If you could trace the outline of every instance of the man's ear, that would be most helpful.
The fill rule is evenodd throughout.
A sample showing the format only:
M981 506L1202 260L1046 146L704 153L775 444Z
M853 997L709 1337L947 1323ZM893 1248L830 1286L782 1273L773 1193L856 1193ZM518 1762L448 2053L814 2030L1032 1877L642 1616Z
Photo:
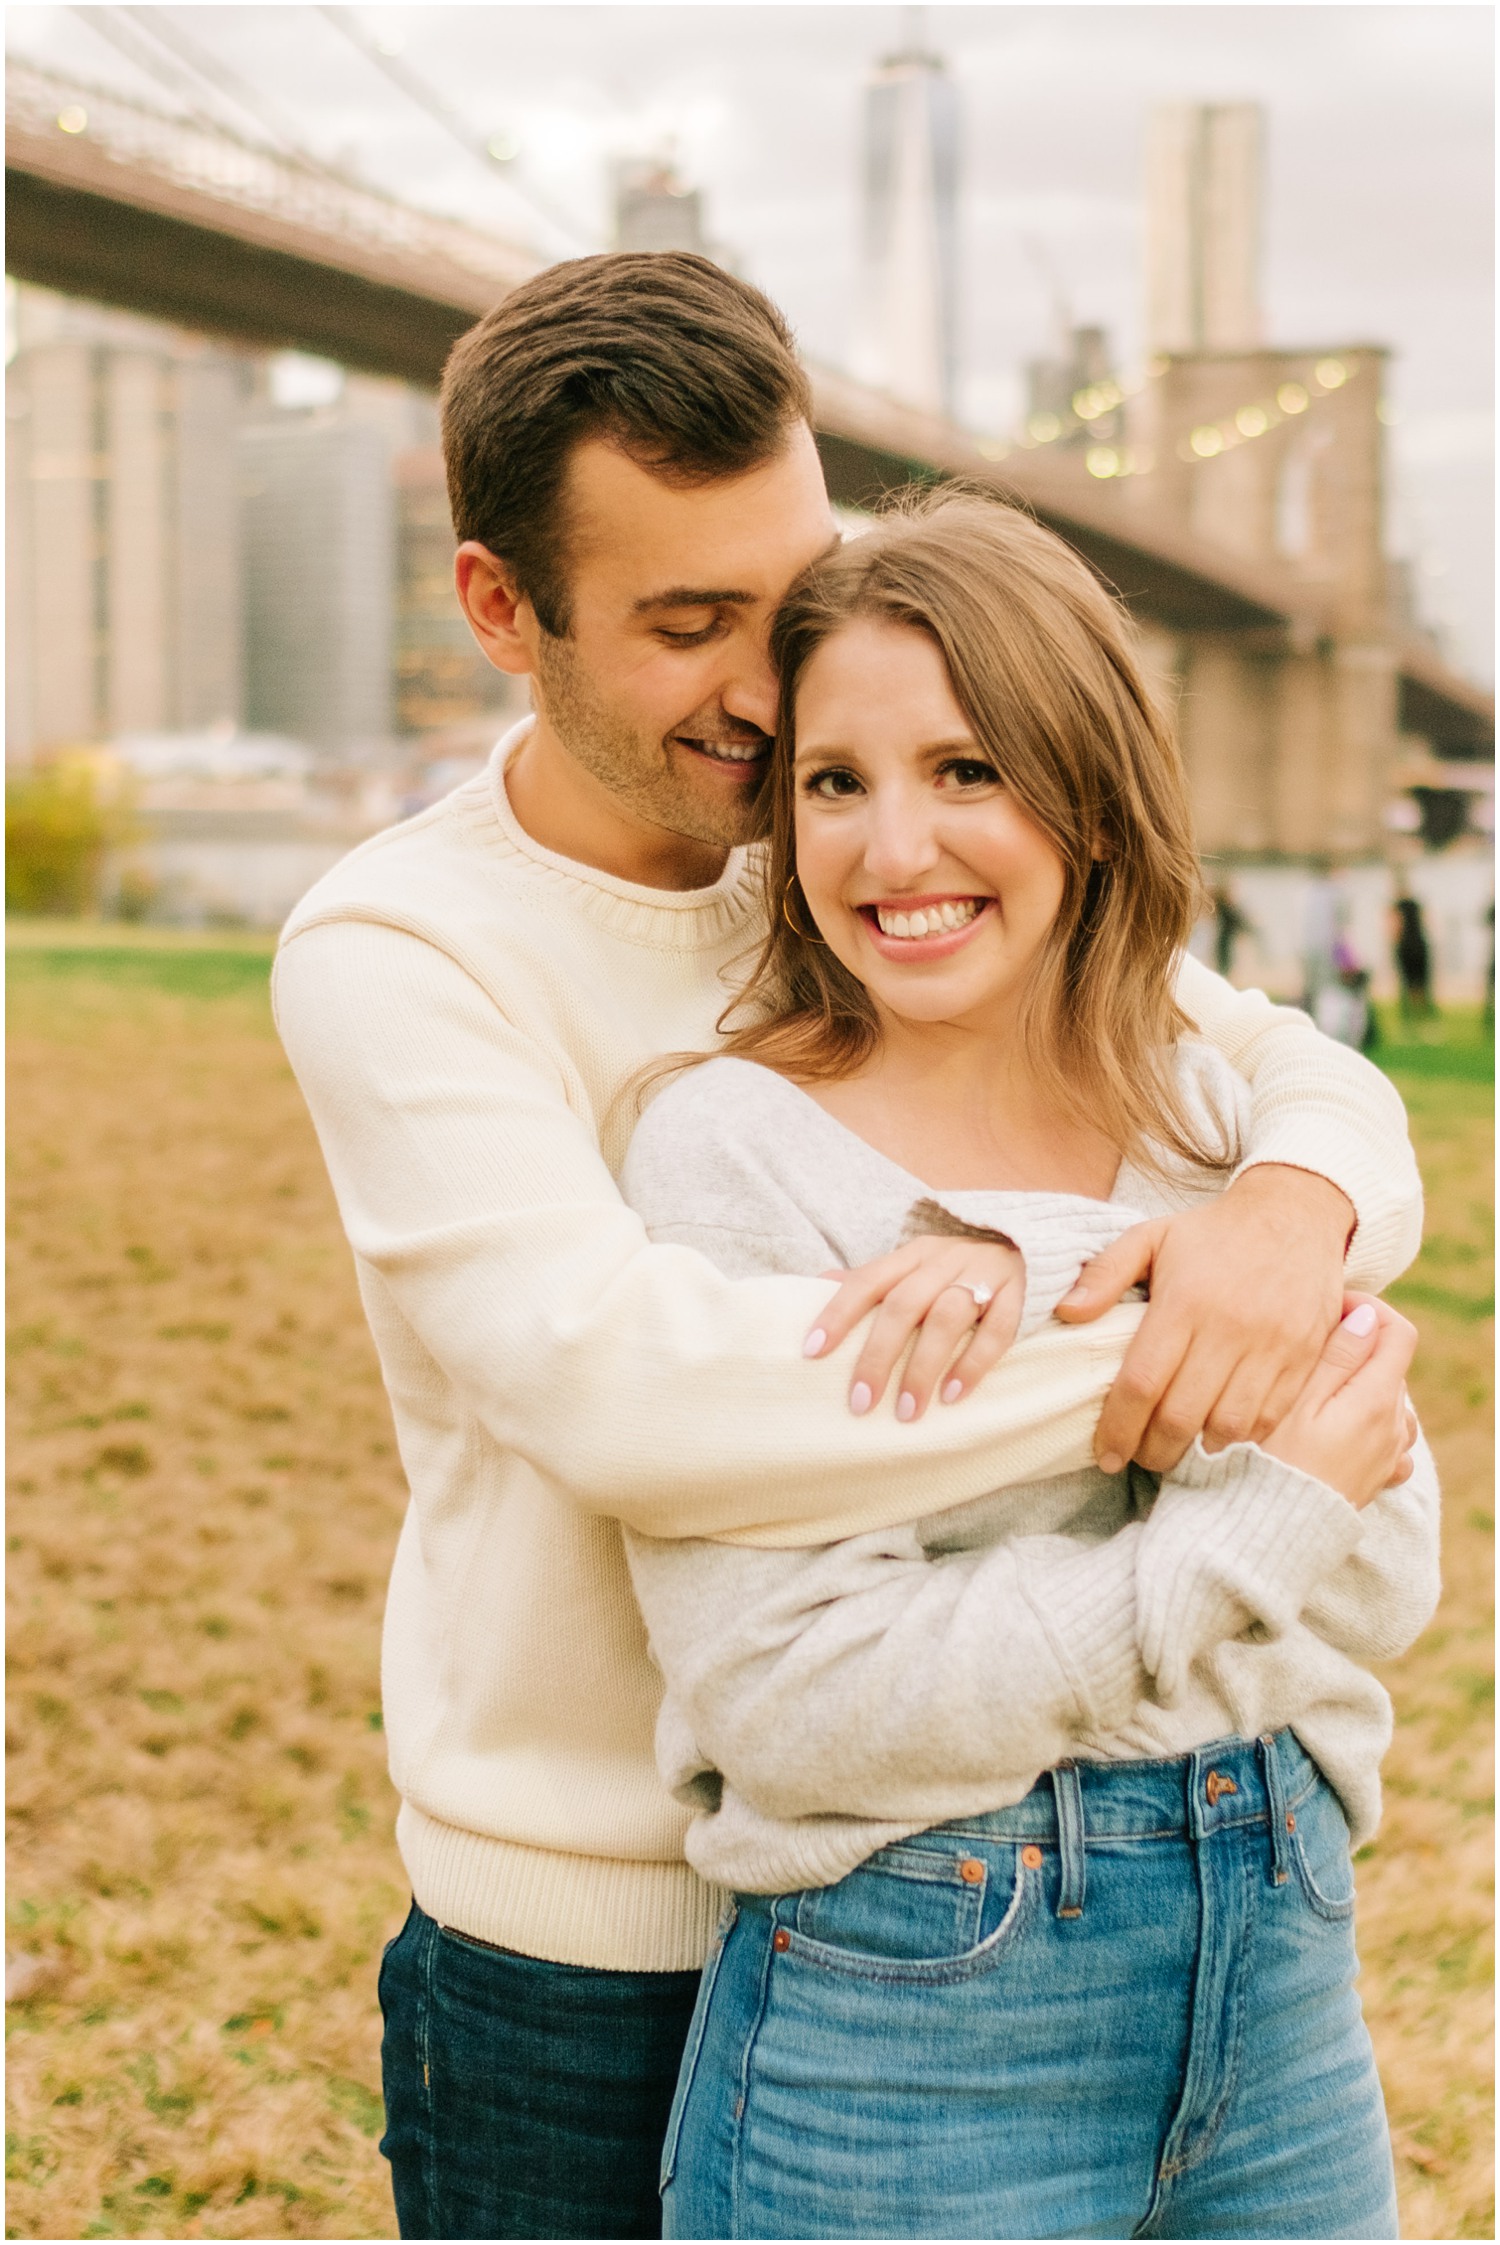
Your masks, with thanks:
M530 675L535 669L534 652L539 626L529 599L521 593L508 566L481 543L470 539L459 545L455 557L455 588L470 629L486 659L496 668L511 675Z

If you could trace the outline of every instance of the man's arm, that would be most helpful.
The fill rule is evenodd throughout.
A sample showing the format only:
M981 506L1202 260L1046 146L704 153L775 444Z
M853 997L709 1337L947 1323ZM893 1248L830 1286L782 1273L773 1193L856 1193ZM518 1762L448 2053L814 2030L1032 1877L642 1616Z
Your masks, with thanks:
M1041 1477L1086 1463L1097 1400L1140 1313L1122 1309L1085 1334L1043 1334L1017 1348L965 1405L904 1426L886 1409L855 1420L846 1408L847 1360L804 1361L801 1341L832 1290L826 1282L778 1276L730 1281L690 1249L649 1245L641 1219L623 1202L599 1152L580 1086L512 1024L463 968L434 945L385 925L337 921L300 931L282 949L274 981L278 1025L317 1128L346 1230L372 1289L381 1289L493 1437L582 1504L660 1537L729 1535L772 1543L816 1543L953 1505L1000 1484Z
M1201 1431L1210 1448L1261 1437L1287 1413L1339 1314L1345 1288L1379 1289L1405 1269L1420 1243L1421 1187L1399 1097L1387 1079L1359 1055L1325 1037L1296 1010L1274 1006L1260 991L1239 992L1191 958L1183 958L1177 996L1198 1027L1250 1084L1252 1105L1245 1160L1227 1194L1209 1205L1138 1227L1090 1265L1058 1313L1066 1322L1087 1322L1143 1280L1151 1287L1148 1312L1100 1418L1095 1449L1105 1467L1132 1455L1156 1471L1170 1470Z
M1276 1005L1258 990L1241 991L1185 953L1178 973L1177 998L1200 1032L1250 1085L1252 1103L1248 1142L1239 1175L1248 1178L1258 1166L1278 1165L1325 1180L1341 1192L1357 1219L1342 1278L1346 1288L1379 1293L1407 1268L1420 1248L1423 1208L1422 1189L1401 1100L1390 1080L1360 1054L1324 1035L1298 1009Z

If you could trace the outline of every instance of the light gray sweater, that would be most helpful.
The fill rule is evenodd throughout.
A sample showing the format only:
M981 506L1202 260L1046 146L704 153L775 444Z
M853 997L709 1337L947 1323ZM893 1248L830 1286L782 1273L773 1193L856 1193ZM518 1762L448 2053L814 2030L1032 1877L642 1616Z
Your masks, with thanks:
M1197 1445L1172 1475L1079 1473L1005 1489L898 1527L799 1550L626 1535L631 1573L666 1689L656 1739L663 1778L694 1814L686 1854L706 1879L743 1891L778 1892L835 1881L880 1847L937 1823L1014 1803L1058 1760L1174 1757L1226 1734L1253 1737L1289 1724L1341 1796L1357 1844L1379 1822L1379 1764L1391 1733L1388 1696L1359 1662L1391 1656L1413 1641L1437 1603L1438 1490L1431 1455L1419 1442L1413 1477L1359 1511L1329 1487L1243 1443L1211 1457ZM1203 1170L1123 1168L1108 1204L1060 1194L934 1191L864 1143L790 1082L750 1062L719 1057L670 1082L639 1123L620 1182L655 1239L694 1246L732 1276L856 1266L920 1231L954 1230L1010 1240L1024 1255L1027 1291L1016 1350L1044 1324L1086 1260L1136 1220L1209 1198L1223 1187ZM1211 1047L1183 1042L1178 1077L1191 1107L1233 1136L1244 1124L1246 1088Z

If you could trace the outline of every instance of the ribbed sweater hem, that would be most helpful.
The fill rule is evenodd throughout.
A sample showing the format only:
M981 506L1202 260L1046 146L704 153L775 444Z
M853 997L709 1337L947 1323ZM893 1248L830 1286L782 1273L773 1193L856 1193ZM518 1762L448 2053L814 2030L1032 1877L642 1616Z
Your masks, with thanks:
M699 1968L707 1954L723 1897L684 1862L628 1861L528 1846L468 1831L433 1819L410 1802L404 1802L397 1820L397 1840L417 1904L441 1925L478 1940L551 1962L620 1971L679 1971Z

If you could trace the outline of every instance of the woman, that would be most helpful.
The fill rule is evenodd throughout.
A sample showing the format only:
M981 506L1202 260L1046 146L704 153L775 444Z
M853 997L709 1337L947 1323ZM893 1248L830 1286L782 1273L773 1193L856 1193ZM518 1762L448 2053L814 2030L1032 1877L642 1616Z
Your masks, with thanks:
M662 2167L669 2237L1394 2236L1391 2162L1379 2087L1353 1988L1351 1842L1373 1829L1389 1704L1358 1662L1399 1650L1434 1603L1436 1491L1425 1451L1403 1482L1410 1327L1368 1302L1346 1317L1299 1402L1265 1445L1189 1455L1164 1482L1091 1464L922 1520L792 1549L631 1540L632 1572L667 1688L658 1741L663 1774L695 1812L689 1858L734 1894L704 1979ZM1186 1035L1170 991L1198 892L1180 770L1114 605L1062 543L1013 510L950 496L874 530L814 570L777 620L783 692L767 868L776 924L722 1055L675 1078L640 1123L623 1181L656 1237L691 1242L735 1274L861 1266L808 1344L816 1354L878 1304L850 1386L856 1415L875 1409L900 1364L899 1415L957 1400L1013 1340L1023 1350L1089 1256L1131 1222L1223 1188L1241 1121L1235 1078ZM1083 1333L1101 1398L1118 1358Z

